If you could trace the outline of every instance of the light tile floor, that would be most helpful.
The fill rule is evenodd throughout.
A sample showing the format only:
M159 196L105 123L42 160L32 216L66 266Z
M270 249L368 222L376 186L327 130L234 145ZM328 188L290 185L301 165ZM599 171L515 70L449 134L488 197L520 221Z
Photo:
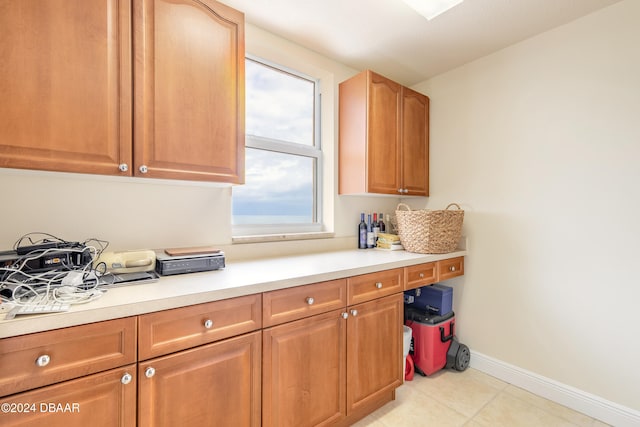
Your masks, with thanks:
M604 427L606 424L563 406L545 399L471 368L461 372L450 370L442 370L428 377L415 376L413 380L405 382L396 392L396 400L386 405L354 425L356 427L410 427L414 426L427 427L465 426L472 427L552 427L561 426Z

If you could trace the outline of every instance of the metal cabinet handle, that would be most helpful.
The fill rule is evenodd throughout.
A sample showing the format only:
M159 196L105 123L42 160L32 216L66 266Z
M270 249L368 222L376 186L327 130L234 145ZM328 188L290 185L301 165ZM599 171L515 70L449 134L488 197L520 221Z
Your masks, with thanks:
M313 297L307 297L306 300L305 300L308 305L313 305L315 301Z
M424 278L424 273L420 273L419 276L420 278Z
M40 356L36 359L36 365L40 367L44 367L48 365L49 364L51 360L50 356L45 354Z
M121 383L127 385L125 384L129 384L132 380L133 378L131 374L127 373L126 373L122 376L121 381Z
M454 272L456 271L456 267L454 266L450 266L449 269L450 272Z
M341 316L343 319L347 319L349 316L349 314L345 312L343 312L342 314L341 312Z
M356 309L352 309L350 312L353 317L354 315L354 317L358 315L358 311Z
M122 172L127 172L129 168L128 169L128 164L124 163L121 163L118 167L118 169Z
M148 378L152 378L155 374L155 369L152 367L148 367L145 371L145 376Z
M376 288L378 289L382 289L383 285L382 282L377 282L375 285Z
M146 174L148 171L148 167L146 165L142 165L139 167L139 171L144 174Z
M204 327L207 329L211 329L213 325L213 321L210 319L208 319L204 321Z

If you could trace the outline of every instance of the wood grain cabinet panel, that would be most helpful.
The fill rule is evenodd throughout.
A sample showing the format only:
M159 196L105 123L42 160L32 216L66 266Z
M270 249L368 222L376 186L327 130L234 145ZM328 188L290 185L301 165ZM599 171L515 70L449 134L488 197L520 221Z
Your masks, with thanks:
M87 375L131 363L136 362L136 317L129 317L67 328L2 339L0 344L0 397L26 390Z
M372 71L366 70L339 84L339 194L358 194L369 193L401 195L428 196L429 184L429 98Z
M256 330L261 328L261 293L246 296L146 314L139 316L139 328L138 359L143 360L193 347Z
M135 81L134 124L134 175L161 178L218 181L236 183L244 183L244 14L213 0L134 0L134 49L135 53L134 74Z
M2 2L0 17L0 49L2 60L0 70L0 167L4 167L105 174L119 174L118 164L130 162L132 149L131 88L131 0L19 0Z
M438 281L441 281L464 275L464 257L455 257L457 258L453 258L437 261L438 276Z
M407 267L405 267L405 290L412 289L432 284L438 280L437 271L437 262L430 262Z
M267 327L325 312L345 307L347 303L346 279L337 280L324 282L267 292L263 294L263 327Z
M138 368L138 427L206 426L222 426L259 427L261 422L261 332L255 332L139 363Z
M0 74L0 167L235 183L244 183L244 14L214 0L17 0L2 2L0 17L2 66Z
M403 373L402 350L403 299L402 292L393 295L350 307L347 328L347 414L358 411L362 408L373 404L387 394L391 393L402 384Z
M408 88L402 87L402 149L401 164L402 181L403 194L418 196L429 196L429 97Z
M371 273L347 278L347 293L348 305L352 305L400 292L404 290L404 273L402 268L400 268Z
M136 364L99 373L3 398L2 403L8 405L9 409L21 407L19 412L4 411L0 417L3 426L56 427L136 427Z
M263 333L263 427L298 427L330 425L346 417L346 334L347 322L342 316L344 309L317 315L304 319L265 329Z

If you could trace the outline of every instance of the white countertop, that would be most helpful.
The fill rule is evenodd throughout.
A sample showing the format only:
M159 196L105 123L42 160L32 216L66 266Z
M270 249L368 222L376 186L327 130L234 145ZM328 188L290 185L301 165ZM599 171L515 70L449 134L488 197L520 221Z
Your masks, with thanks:
M347 250L307 255L281 257L239 262L228 262L224 269L208 272L161 277L159 281L154 283L133 285L110 289L100 298L90 303L72 306L68 312L20 316L10 320L0 320L0 338L13 336L152 312L290 287L336 279L466 255L466 251L462 250L446 254L424 255L398 251L370 250Z

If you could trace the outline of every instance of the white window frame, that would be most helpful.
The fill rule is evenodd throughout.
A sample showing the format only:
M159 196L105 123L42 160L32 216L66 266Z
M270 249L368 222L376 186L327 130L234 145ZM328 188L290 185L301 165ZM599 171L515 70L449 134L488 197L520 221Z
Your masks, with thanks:
M313 234L325 231L323 208L323 190L324 172L322 144L321 120L322 102L320 86L322 82L320 78L313 77L302 72L248 53L245 58L282 72L314 82L314 145L306 145L246 134L245 139L245 147L307 157L315 160L313 183L314 201L312 223L290 224L232 224L233 242L240 242L269 239L276 240L321 237Z

